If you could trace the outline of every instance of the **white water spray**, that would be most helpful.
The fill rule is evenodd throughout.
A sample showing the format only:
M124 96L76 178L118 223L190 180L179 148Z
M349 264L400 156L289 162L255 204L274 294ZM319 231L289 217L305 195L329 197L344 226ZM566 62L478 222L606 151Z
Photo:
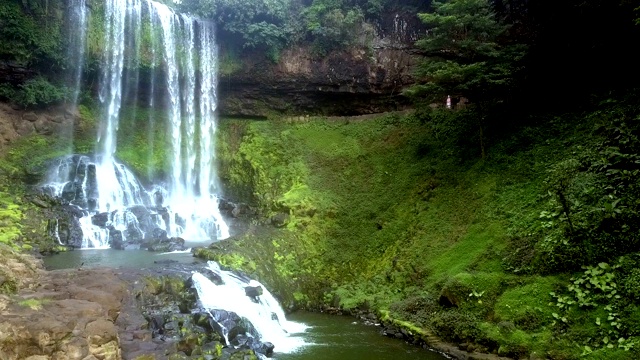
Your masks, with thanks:
M231 272L221 270L217 263L210 261L207 268L218 275L223 281L223 285L217 285L200 273L196 272L192 275L193 283L198 293L198 297L201 304L205 309L212 310L220 309L233 312L250 321L258 332L262 342L270 342L275 345L275 351L285 353L292 352L306 344L301 338L289 335L297 333L304 332L308 327L304 324L287 321L283 310L271 293L260 283L254 280L244 279ZM253 301L244 291L247 286L262 288L263 294L257 297L257 302Z
M212 24L189 16L176 14L166 5L147 0L105 0L105 31L103 61L100 74L99 95L102 114L95 159L89 161L94 172L91 177L95 183L89 195L86 184L64 171L51 177L49 183L56 195L61 196L65 187L73 186L80 199L74 198L72 202L90 215L110 212L108 225L119 231L121 226L118 214L124 214L128 208L135 206L153 207L152 211L167 212L168 216L156 221L169 236L194 241L220 240L229 237L229 229L220 213L217 192L214 146L215 129L217 52ZM141 33L144 22L150 25L151 31L160 30L162 40L151 44L153 70L148 104L156 106L155 99L166 99L165 109L169 115L170 171L165 189L148 192L125 166L116 161L118 130L125 93L130 93L127 100L137 102L138 96ZM80 220L84 235L83 246L99 248L108 246L110 239L97 232L91 219ZM154 76L156 66L162 69L162 79L156 80ZM79 0L77 5L86 10L84 1ZM135 73L129 75L130 67L135 67ZM156 58L156 50L163 59ZM95 205L87 207L89 202Z

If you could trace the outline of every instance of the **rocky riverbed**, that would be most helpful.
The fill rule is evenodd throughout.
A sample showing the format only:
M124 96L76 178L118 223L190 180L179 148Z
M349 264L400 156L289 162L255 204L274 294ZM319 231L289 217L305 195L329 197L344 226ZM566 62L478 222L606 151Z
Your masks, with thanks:
M198 311L195 291L190 286L191 269L183 264L169 264L161 269L140 269L80 268L50 271L45 271L38 260L28 256L18 254L3 246L2 254L5 261L0 267L0 282L4 292L0 297L0 359L26 359L33 360L56 359L100 360L135 359L257 359L256 350L268 356L273 350L272 344L249 341L241 335L251 331L251 325L243 323L235 314L214 314L215 320L205 311ZM223 322L234 333L224 339L215 326Z

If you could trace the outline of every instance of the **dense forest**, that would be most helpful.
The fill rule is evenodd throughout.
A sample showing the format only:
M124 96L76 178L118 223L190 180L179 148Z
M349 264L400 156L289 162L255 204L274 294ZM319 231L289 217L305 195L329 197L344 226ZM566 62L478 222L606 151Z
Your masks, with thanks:
M416 18L418 39L409 47L416 64L400 95L410 106L368 117L333 117L326 111L267 110L265 119L221 117L216 144L218 165L225 196L252 209L242 216L244 231L229 239L195 251L195 255L245 272L267 283L289 307L357 313L368 312L423 339L433 336L466 350L529 359L635 359L640 357L640 106L640 75L635 46L640 40L640 2L632 0L453 0L431 1L339 0L182 0L168 5L214 22L220 47L220 74L242 73L247 60L258 57L273 66L286 61L287 49L302 48L312 61L361 52L372 59L374 39L384 32L382 19L390 13ZM91 153L99 117L96 89L103 44L99 12L90 17L82 93L73 95L72 82L73 66L63 14L70 0L0 0L0 102L16 111L33 112L56 108L79 95L73 152ZM32 186L41 181L45 162L70 150L67 139L40 133L0 142L0 253L7 258L20 253L50 253L66 249L46 236L46 217L31 200ZM130 132L121 137L117 155L141 176L156 177L167 173L162 150L151 149L143 133L164 130L141 125L146 119L167 116L159 110L129 102L123 107L120 127ZM153 45L154 29L144 29L140 63L124 65L139 69L142 79L156 64L145 55ZM20 281L0 265L0 293L18 292ZM90 9L100 8L100 2L88 1Z

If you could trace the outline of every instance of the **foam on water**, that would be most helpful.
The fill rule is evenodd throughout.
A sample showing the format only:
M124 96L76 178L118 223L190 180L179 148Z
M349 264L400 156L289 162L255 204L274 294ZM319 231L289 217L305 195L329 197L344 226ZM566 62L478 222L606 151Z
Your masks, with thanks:
M298 333L304 332L308 327L304 324L288 321L281 306L269 291L259 282L241 277L231 272L221 270L217 263L210 261L207 268L221 277L224 284L218 286L198 271L192 275L193 282L198 294L199 301L203 307L209 310L220 309L234 312L240 316L249 320L253 325L260 335L260 341L274 343L276 352L285 353L293 352L306 345L303 339L292 335ZM260 286L263 290L263 294L259 296L257 302L252 301L245 293L246 286Z

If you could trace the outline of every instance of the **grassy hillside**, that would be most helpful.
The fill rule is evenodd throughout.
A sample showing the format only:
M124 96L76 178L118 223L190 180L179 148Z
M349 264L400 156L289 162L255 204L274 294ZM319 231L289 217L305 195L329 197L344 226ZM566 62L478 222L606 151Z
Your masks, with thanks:
M218 144L222 178L230 193L259 207L262 220L254 221L248 232L231 241L200 250L198 255L218 260L226 266L244 269L274 287L281 297L304 306L339 306L345 309L389 310L392 317L429 329L445 340L466 344L472 348L514 357L531 356L565 359L581 357L637 359L636 344L640 330L640 310L636 304L639 274L635 224L637 168L637 108L627 103L601 103L596 111L521 119L518 131L493 132L484 160L480 155L480 146L472 137L456 136L456 123L474 115L472 110L456 112L439 111L406 115L387 115L368 121L314 119L303 122L274 119L268 121L224 120ZM615 175L627 171L624 180Z

